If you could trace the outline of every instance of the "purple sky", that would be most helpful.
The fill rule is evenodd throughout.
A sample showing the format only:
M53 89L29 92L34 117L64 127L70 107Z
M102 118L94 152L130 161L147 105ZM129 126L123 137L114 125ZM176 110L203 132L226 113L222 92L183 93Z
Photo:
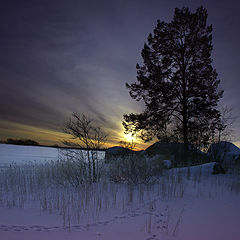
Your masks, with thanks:
M141 63L141 51L149 33L152 32L157 20L171 21L175 7L187 6L193 11L201 5L207 8L209 16L208 23L213 25L213 55L214 65L221 80L221 87L226 91L222 103L233 107L235 116L240 115L240 84L239 77L240 73L239 60L239 50L240 36L239 25L240 21L239 12L240 2L232 0L221 1L141 0L82 1L78 0L68 1L64 0L14 1L10 0L1 3L0 14L0 123L0 139L11 137L17 138L30 137L41 142L57 142L61 137L62 125L73 111L84 112L92 116L110 132L113 141L118 142L122 136L122 114L127 113L141 111L141 107L138 103L131 99L125 86L125 82L133 82L136 78L136 62ZM235 141L240 141L240 125L236 120L235 127Z

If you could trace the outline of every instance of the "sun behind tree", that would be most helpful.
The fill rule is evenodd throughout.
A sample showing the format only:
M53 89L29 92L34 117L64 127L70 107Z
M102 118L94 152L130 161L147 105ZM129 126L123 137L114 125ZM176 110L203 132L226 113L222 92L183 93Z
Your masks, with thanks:
M130 133L126 134L124 134L124 138L127 139L125 140L129 142L136 141L136 137Z

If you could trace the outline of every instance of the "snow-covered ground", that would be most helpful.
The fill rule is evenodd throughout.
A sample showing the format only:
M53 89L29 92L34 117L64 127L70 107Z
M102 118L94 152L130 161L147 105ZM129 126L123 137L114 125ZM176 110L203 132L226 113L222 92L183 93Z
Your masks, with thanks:
M45 147L33 146L9 145L11 144L0 144L0 166L3 165L8 165L13 163L20 164L30 162L30 161L35 162L42 162L52 160L57 160L58 158L58 149L56 148Z
M51 147L29 146L16 145L4 144L0 144L0 167L3 166L8 166L13 163L18 164L22 164L32 162L41 163L51 161L56 161L61 155L64 150L62 149L55 148ZM100 159L104 158L105 154L104 150L103 152L98 152L99 156ZM86 156L86 151L83 151L85 154ZM77 152L79 152L76 150L72 150Z
M23 168L18 166L7 169L2 169L0 173L0 240L48 240L52 239L91 240L174 240L240 240L240 209L239 204L240 194L240 178L238 169L229 170L226 175L211 175L213 163L203 165L186 168L172 169L168 170L152 184L132 186L125 183L113 183L105 179L98 183L77 188L68 185L64 186L56 185L51 181L51 165L27 165ZM33 152L33 147L24 147L29 153L29 157ZM20 155L15 154L19 159L26 159ZM15 153L9 152L13 158ZM4 156L8 156L7 149ZM28 158L33 161L37 159Z

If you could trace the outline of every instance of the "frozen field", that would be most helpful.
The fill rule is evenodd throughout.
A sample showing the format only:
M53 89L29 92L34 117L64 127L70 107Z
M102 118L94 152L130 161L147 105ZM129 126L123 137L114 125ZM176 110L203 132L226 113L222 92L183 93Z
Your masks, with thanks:
M174 169L168 170L161 176L155 179L155 183L149 184L130 185L126 183L114 183L103 177L100 182L75 188L70 185L59 185L53 181L55 164L27 164L23 167L19 166L0 170L0 240L48 240L52 239L91 240L178 240L239 240L240 232L239 224L240 220L240 185L239 168L231 169L224 175L211 175L213 163L206 164L189 168Z
M57 160L58 156L58 149L56 148L33 146L22 146L18 145L0 144L0 165L8 165L13 163L17 163L18 164L30 162L30 161L35 162L40 162L52 160Z
M50 161L54 161L58 160L59 156L63 150L56 148L50 147L28 146L15 145L5 144L0 144L0 167L3 166L8 166L13 163L18 164L22 164L32 162L41 163ZM104 158L104 152L99 152L100 158Z

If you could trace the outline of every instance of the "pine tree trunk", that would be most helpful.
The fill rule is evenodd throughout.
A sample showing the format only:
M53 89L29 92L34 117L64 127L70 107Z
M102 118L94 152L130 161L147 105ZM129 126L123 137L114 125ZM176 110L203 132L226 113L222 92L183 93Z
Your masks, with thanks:
M183 106L183 132L184 148L184 163L187 163L188 161L188 135L187 120L187 115L186 106Z
M182 74L183 78L183 108L182 115L183 123L182 121L183 127L183 132L184 150L184 163L186 164L188 161L188 124L187 107L187 99L186 86L185 73L185 69L184 69Z

